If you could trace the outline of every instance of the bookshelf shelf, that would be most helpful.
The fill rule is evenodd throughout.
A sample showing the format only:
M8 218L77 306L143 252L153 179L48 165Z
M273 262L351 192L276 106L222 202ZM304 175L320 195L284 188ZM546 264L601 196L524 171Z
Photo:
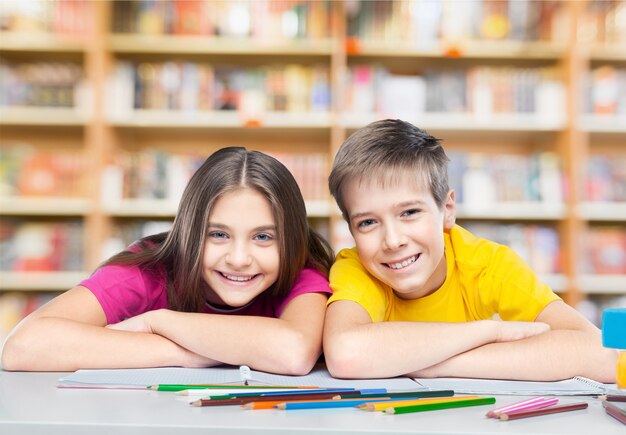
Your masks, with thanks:
M590 58L592 61L603 62L617 62L626 63L626 50L623 44L615 43L609 43L601 45L595 45L591 47L590 52Z
M79 198L41 198L35 197L31 198L23 197L2 197L0 200L0 216L84 216L90 213L92 204L91 200Z
M257 119L245 119L238 111L187 112L175 111L140 110L134 110L127 116L116 115L109 118L111 125L115 127L132 128L152 128L156 127L167 129L190 128L198 129L207 128L223 128L232 129L245 127L250 128L297 129L330 129L332 117L330 113L302 113L280 112L267 112Z
M580 275L577 280L581 290L587 294L620 295L624 295L626 287L626 275Z
M578 205L578 214L584 219L589 221L618 222L626 222L626 202L585 202Z
M466 207L461 204L457 206L457 218L462 219L497 220L530 221L545 221L562 219L565 215L565 206L562 204L550 204L530 202L503 202L496 205L481 207L479 211Z
M473 132L499 134L503 132L516 133L556 133L564 129L565 119L556 114L552 117L547 117L542 114L494 114L486 116L481 116L465 113L454 114L448 113L425 113L418 115L403 116L399 114L394 115L348 113L341 116L341 123L344 128L354 130L366 125L371 122L389 116L398 116L417 125L426 130L431 130L455 132Z
M89 272L77 271L64 271L42 272L27 271L21 272L10 272L0 271L0 290L4 291L8 290L29 292L46 291L64 291L73 287L81 281L89 276Z
M172 201L155 199L127 199L114 203L104 205L105 212L110 216L115 217L127 218L131 217L138 218L174 218L177 210L178 204ZM305 201L308 217L323 218L329 217L333 209L333 207L330 201Z
M626 134L626 115L594 115L586 114L581 117L580 123L583 130L590 133L605 133Z
M86 48L85 43L78 38L74 37L65 37L44 32L35 33L25 32L20 33L3 31L0 34L0 51L7 52L23 53L28 52L58 54L84 54Z
M5 107L0 106L0 125L9 126L30 126L28 127L45 126L76 127L84 127L88 122L89 118L84 111L73 108L47 107Z
M424 48L418 48L401 42L395 43L385 43L369 41L360 42L357 48L349 53L351 57L356 59L364 57L389 58L441 58L479 60L496 59L519 60L559 60L567 51L566 45L552 42L506 41L470 40L457 43L443 43L435 42Z
M259 40L244 38L237 38L194 36L168 35L111 34L108 38L110 51L120 54L133 54L184 55L215 55L268 57L266 56L295 57L328 57L332 54L333 41L329 39L280 41L274 40Z

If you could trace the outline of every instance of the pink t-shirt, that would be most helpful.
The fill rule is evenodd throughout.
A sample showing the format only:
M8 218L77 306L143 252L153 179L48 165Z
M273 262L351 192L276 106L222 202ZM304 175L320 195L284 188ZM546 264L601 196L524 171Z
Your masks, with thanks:
M98 269L88 278L79 284L89 289L96 296L104 311L109 325L146 312L168 307L166 284L165 278L160 274L134 266L116 265L109 265ZM332 293L327 280L320 272L312 268L305 268L299 274L290 292L284 298L272 298L263 292L249 304L238 309L220 310L206 305L204 313L247 315L279 318L287 304L297 296L308 293Z

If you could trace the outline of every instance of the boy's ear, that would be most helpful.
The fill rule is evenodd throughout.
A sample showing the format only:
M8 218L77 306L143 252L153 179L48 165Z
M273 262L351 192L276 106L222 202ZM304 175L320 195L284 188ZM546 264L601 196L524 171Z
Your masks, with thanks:
M450 230L455 225L456 221L456 201L455 203L456 198L455 191L451 189L448 193L446 200L444 204L444 230Z

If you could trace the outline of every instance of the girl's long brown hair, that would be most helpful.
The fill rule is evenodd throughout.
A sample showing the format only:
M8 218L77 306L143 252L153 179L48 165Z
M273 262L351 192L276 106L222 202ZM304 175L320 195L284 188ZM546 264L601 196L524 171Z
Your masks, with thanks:
M202 276L202 263L203 249L210 213L217 199L224 193L242 188L251 188L265 196L269 202L277 225L280 261L279 279L267 290L273 296L279 297L288 294L300 272L307 263L327 276L334 257L329 244L308 225L305 204L295 179L286 167L276 159L261 152L249 151L242 147L226 147L212 154L193 175L184 191L172 229L168 232L149 236L138 242L142 250L137 252L123 251L108 259L103 265L114 264L134 265L167 273L168 308L179 311L194 312L202 311L206 298L207 285Z

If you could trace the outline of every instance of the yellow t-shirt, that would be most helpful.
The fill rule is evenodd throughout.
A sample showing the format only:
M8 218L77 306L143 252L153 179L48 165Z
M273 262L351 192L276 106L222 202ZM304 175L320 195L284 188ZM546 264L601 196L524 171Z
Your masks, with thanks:
M391 288L370 274L361 264L356 248L341 250L330 272L330 286L334 292L327 304L340 300L352 300L363 306L370 315L372 322L391 321L404 321L459 322L490 319L497 313L502 320L533 321L549 303L560 299L547 285L541 282L527 264L509 247L476 237L466 230L457 225L444 234L447 274L444 284L432 294L419 299L405 300L397 297Z

